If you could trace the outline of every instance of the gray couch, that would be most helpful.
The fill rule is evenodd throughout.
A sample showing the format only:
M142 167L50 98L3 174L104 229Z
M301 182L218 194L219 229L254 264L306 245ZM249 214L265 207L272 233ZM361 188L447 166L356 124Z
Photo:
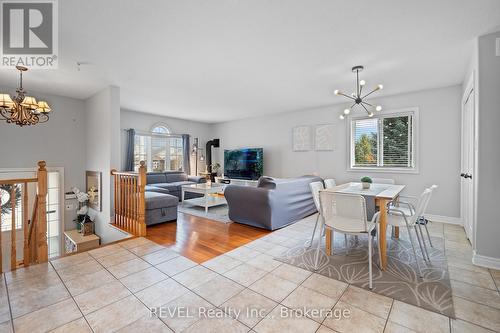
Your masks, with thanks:
M185 173L181 171L169 171L167 172L148 172L146 176L147 178L147 182L146 191L162 193L173 195L178 197L179 200L181 200L181 186L186 185L199 183L203 183L207 180L203 177L195 176L189 176Z
M153 172L147 173L147 184L145 188L146 212L146 225L152 225L169 221L177 220L177 207L178 203L181 198L181 186L198 183L205 183L205 177L199 177L189 176L183 172L177 171L170 171L168 172Z
M260 177L257 187L232 185L228 185L225 190L225 197L227 201L229 209L229 217L232 221L253 226L270 230L278 229L295 222L305 217L317 212L312 196L309 185L311 182L322 181L321 177L311 176L303 176L303 177L284 179L276 179L268 177Z

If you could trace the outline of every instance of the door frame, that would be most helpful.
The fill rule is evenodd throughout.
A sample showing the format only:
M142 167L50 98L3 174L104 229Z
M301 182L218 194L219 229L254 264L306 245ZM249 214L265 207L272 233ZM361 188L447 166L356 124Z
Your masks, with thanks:
M478 133L477 129L478 123L478 117L477 98L475 81L476 77L474 70L470 76L464 89L461 101L461 131L464 132L464 125L463 121L465 109L465 104L472 93L473 99L473 116L472 114L473 123L471 137L472 141L472 152L473 168L472 172L473 178L469 180L472 181L472 229L472 234L469 240L474 250L475 250L476 239L477 203L477 181L478 177L477 158L478 139L477 137ZM462 214L462 192L460 195L460 215L465 230L465 218ZM461 162L460 169L462 169L463 161L463 150L462 139L461 142ZM469 170L460 170L460 172L469 172Z

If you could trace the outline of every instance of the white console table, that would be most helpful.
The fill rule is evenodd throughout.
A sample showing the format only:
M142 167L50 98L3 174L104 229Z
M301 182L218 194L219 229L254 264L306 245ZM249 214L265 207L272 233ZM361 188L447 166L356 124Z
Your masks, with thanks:
M216 184L217 183L222 183L221 180L229 180L230 183L228 184L235 185L246 186L250 186L257 187L258 183L258 181L256 180L251 180L235 179L219 177L215 177Z

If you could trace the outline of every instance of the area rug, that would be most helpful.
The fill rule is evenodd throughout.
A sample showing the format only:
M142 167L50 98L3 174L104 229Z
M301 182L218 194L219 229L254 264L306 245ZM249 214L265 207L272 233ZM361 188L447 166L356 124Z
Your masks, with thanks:
M193 205L186 203L179 203L178 208L178 212L184 213L204 218L213 220L218 222L227 223L232 223L228 216L228 209L227 205L223 205L211 207L208 209L208 213L205 213L205 208L203 207Z
M425 264L421 256L419 261L423 277L419 277L409 240L403 236L398 239L391 239L388 234L388 269L382 272L377 265L373 265L373 292L383 295L454 318L453 302L446 257L443 250L444 246L443 239L432 237L434 248L429 248L430 262ZM323 241L320 253L318 269L314 269L316 250L316 243L310 249L302 245L289 249L284 255L274 259L338 280L369 290L368 281L368 237L361 237L357 240L350 235L348 243L349 249L347 253L344 246L344 236L336 232L335 239L334 256L326 255ZM378 264L378 254L375 243L373 262Z

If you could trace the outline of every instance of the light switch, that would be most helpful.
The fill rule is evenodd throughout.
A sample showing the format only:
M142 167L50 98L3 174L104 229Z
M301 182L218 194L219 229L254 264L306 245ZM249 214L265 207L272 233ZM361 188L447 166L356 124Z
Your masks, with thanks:
M496 56L500 56L500 38L496 38Z

